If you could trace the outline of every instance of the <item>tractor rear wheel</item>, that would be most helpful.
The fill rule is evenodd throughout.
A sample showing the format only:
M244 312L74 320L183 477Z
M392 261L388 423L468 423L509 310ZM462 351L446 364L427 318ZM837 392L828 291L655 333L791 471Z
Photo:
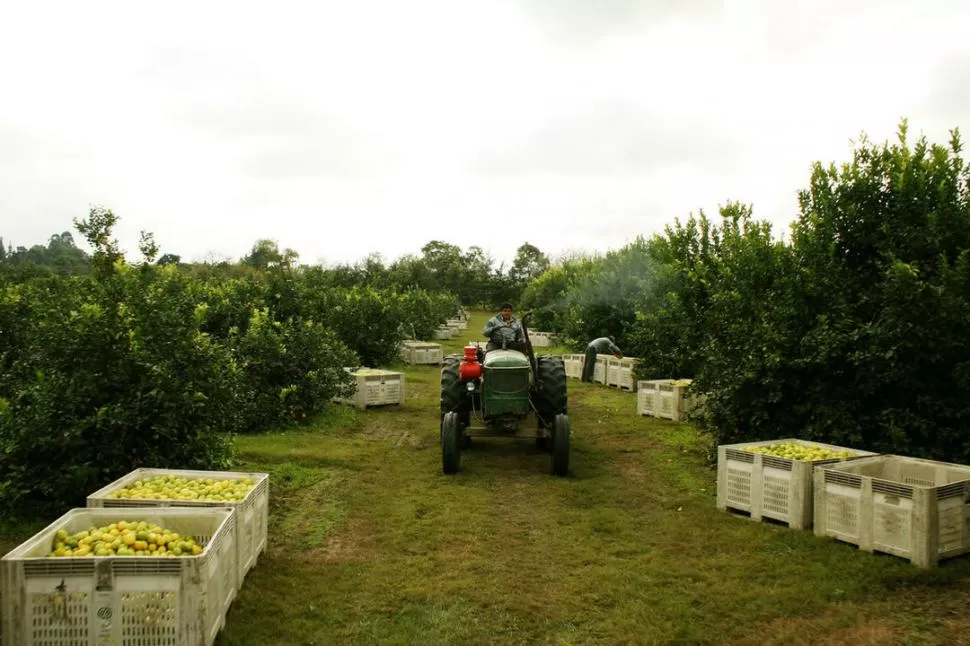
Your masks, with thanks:
M458 473L460 467L460 455L461 451L460 444L462 434L457 414L453 412L448 412L443 416L441 424L441 438L442 466L444 474L449 475Z
M558 356L544 355L536 357L537 373L536 379L537 385L533 392L533 400L540 427L545 428L553 427L556 416L567 412L567 379L562 358Z
M440 412L442 421L446 413L453 412L457 414L462 425L468 426L470 419L470 397L463 383L460 378L459 369L461 358L457 355L449 355L444 357L441 369L440 386Z
M552 440L552 474L558 476L566 476L568 472L570 451L570 437L571 433L568 414L559 414L555 416Z

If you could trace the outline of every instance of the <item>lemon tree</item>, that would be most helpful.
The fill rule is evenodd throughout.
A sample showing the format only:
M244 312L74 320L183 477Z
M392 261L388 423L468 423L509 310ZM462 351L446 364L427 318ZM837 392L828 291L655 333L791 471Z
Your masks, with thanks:
M112 499L135 499L196 501L233 502L242 501L255 486L255 482L247 476L237 479L191 478L173 475L161 475L155 477L138 480L124 488L108 495Z
M204 549L192 536L185 536L157 524L141 521L121 521L98 527L92 527L70 535L65 529L57 530L48 557L136 556L167 557L195 556L202 553Z

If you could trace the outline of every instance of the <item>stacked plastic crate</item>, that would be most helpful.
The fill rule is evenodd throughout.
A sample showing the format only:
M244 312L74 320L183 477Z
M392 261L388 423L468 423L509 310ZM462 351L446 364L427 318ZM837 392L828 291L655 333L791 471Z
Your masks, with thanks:
M753 520L770 519L787 523L793 529L812 529L816 535L831 538L857 546L861 550L889 554L906 559L919 568L934 568L941 560L970 553L970 466L898 455L884 454L792 438L722 445L718 448L717 505L719 509L746 513Z
M87 497L87 508L72 509L0 559L0 630L4 644L45 644L52 646L111 644L141 644L145 646L212 644L225 624L226 614L244 580L267 545L269 478L266 473L137 469ZM183 492L190 482L200 485L193 494ZM96 544L112 546L95 551Z

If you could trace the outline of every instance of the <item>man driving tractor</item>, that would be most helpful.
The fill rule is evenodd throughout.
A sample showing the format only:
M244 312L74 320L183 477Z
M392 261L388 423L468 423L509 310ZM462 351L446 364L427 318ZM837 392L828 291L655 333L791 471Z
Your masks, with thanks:
M496 349L501 349L504 340L508 349L515 349L525 343L524 334L522 326L512 315L513 309L511 303L505 302L500 306L500 312L486 323L483 333L488 342L486 348L486 352Z

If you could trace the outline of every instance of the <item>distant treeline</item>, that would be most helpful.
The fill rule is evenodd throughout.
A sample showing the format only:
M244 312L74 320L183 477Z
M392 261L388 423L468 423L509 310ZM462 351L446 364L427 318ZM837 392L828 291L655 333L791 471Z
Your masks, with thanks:
M521 244L511 265L497 264L480 246L471 246L464 250L455 245L436 240L430 241L422 247L420 254L407 254L389 263L376 253L357 262L325 267L319 265L297 264L300 255L291 249L280 249L276 240L261 239L256 241L248 254L236 261L184 262L179 254L163 253L154 262L159 265L176 265L189 275L201 278L240 278L276 267L286 267L317 275L321 280L338 287L366 286L401 291L415 289L454 294L464 305L492 308L504 301L517 301L530 280L552 266L549 257L529 242ZM71 233L67 231L50 237L47 244L15 248L0 239L0 270L11 280L21 282L34 277L57 275L87 275L91 269L91 257L77 246Z

